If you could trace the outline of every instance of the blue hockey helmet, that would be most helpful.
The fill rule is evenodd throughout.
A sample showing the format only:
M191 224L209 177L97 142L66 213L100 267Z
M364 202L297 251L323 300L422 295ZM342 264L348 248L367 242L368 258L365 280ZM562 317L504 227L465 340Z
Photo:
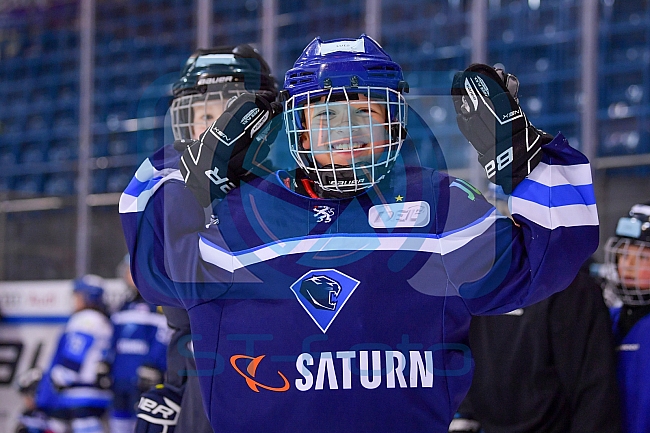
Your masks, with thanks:
M80 278L74 280L74 284L73 293L81 295L87 307L103 307L104 305L103 297L104 291L104 280L99 276L91 274L87 274Z
M285 101L284 116L291 154L304 172L322 190L345 195L357 193L378 183L392 169L406 135L407 105L403 95L408 89L401 67L371 38L363 34L359 38L323 41L318 36L305 49L292 68L286 73L283 94Z
M606 279L612 284L621 300L628 305L650 305L650 202L645 204L634 204L627 215L618 220L615 236L609 238L605 246Z
M188 59L180 74L179 80L172 85L172 94L173 98L171 108L173 134L175 139L195 138L208 127L224 109L228 100L243 93L264 91L277 94L277 83L267 63L257 50L246 43L235 46L222 46L197 50Z
M378 43L363 33L358 39L336 39L324 42L318 37L311 41L294 64L293 68L287 71L285 75L284 89L292 96L322 90L326 91L333 87L372 87L387 88L399 91L408 91L408 86L404 78L400 65L393 61Z

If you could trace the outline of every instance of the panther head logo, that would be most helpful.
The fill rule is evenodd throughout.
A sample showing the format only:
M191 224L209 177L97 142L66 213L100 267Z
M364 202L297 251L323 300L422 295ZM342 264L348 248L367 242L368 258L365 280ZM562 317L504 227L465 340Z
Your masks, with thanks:
M336 281L324 275L315 275L302 281L300 288L300 294L310 302L314 307L318 309L334 311L336 309L338 297L341 291L341 285Z

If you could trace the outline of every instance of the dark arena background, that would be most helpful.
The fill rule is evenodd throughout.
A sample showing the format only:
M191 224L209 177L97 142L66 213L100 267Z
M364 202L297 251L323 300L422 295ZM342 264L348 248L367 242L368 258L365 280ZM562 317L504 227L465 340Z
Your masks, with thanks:
M206 0L4 0L0 1L0 259L0 280L66 279L89 271L110 278L126 250L117 213L118 197L140 162L171 135L165 136L165 116L169 102L170 85L177 77L182 64L196 47L247 42L257 47L280 79L312 38L356 37L364 32L376 39L404 67L413 94L446 94L453 74L473 61L502 64L520 78L522 105L534 125L552 133L561 131L593 161L603 238L611 233L615 222L633 203L649 199L650 129L650 9L648 1L508 0L467 1L463 0L249 0L233 2ZM453 112L434 105L419 112L439 138L449 135L455 141L463 137L445 131L453 127ZM471 168L475 158L459 144L458 151L446 151L448 169Z

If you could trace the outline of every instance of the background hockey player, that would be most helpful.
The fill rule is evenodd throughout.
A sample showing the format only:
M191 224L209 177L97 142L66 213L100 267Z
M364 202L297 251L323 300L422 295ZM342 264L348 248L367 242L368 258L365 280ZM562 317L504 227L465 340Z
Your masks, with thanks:
M114 396L110 411L109 426L112 433L130 432L134 430L136 418L136 407L140 399L140 394L148 390L155 385L163 382L163 375L166 368L166 352L171 332L168 327L164 316L158 312L156 306L146 302L139 293L132 280L129 265L128 254L118 268L120 274L127 286L130 296L118 311L110 315L114 330L111 346L105 361L105 373L109 379Z
M87 275L74 281L73 297L74 310L58 343L54 356L37 389L35 403L37 408L52 418L60 420L68 424L73 433L102 433L104 430L100 419L105 412L112 397L110 390L105 388L98 379L98 366L109 348L112 334L112 326L107 316L103 296L104 291L102 278L95 275Z
M404 167L398 155L406 137L407 86L401 69L372 38L362 35L359 39L313 40L285 76L284 120L291 152L299 167L295 173L280 172L264 177L246 177L268 148L264 138L280 109L260 96L240 95L201 137L201 141L185 149L180 166L182 177L163 178L146 163L122 197L120 206L135 279L145 298L189 310L195 353L206 410L215 431L374 431L445 432L471 381L471 357L466 343L471 314L503 313L538 301L569 284L583 261L597 248L598 224L588 161L560 135L554 138L537 130L529 123L496 70L477 64L458 74L453 87L460 129L480 152L488 177L512 192L512 219L502 217L480 196L470 195L448 175L421 167ZM145 192L165 181L165 194ZM560 206L552 198L561 193L565 198ZM204 206L212 216L206 228Z
M35 402L35 395L38 385L42 378L42 373L41 369L37 367L32 367L18 376L16 381L19 393L23 399L24 410L19 417L19 421L14 433L52 433L52 429L50 429L50 420L45 413L37 408ZM65 426L60 427L65 429Z
M647 409L650 405L650 243L650 203L633 205L628 215L619 219L615 235L608 240L605 248L606 256L605 261L609 268L608 279L622 301L623 306L611 308L618 355L618 379L621 397L624 428L624 432L650 432L650 414Z
M222 114L228 101L244 93L256 92L273 101L277 94L277 86L268 65L258 52L248 45L243 44L236 46L223 46L198 50L190 56L177 81L172 88L173 100L170 109L176 148L182 151ZM163 310L173 334L168 349L168 368L164 387L151 389L143 397L160 402L166 397L181 404L175 429L182 432L204 433L213 431L205 415L192 350L190 321L185 308L164 306ZM160 150L156 157L155 167L166 173L176 173L181 153L170 145ZM167 420L154 417L144 410L140 410L137 432L157 432L163 428ZM165 182L157 194L164 194Z
M515 310L504 315L473 317L470 328L470 345L476 366L471 387L459 410L459 416L452 421L449 431L457 433L481 432L556 433L621 433L621 422L618 387L616 381L616 358L609 314L598 281L590 275L588 260L568 288L528 307Z

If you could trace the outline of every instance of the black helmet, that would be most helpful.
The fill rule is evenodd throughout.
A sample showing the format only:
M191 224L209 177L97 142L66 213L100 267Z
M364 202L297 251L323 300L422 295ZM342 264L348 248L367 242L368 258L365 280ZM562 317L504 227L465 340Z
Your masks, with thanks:
M640 266L650 266L650 203L633 205L627 216L620 218L617 224L615 236L609 238L605 246L605 261L608 271L606 278L616 289L617 293L623 302L628 305L650 305L650 277L642 277L640 273ZM620 275L621 269L619 260L630 257L634 259L627 262L624 271L629 272L628 276ZM650 275L650 269L645 269L645 275Z
M242 82L250 93L262 90L277 92L277 84L266 61L254 48L247 44L243 44L235 46L224 46L197 50L189 57L180 75L180 79L172 87L173 98L194 93L206 93L208 85L217 84L225 84L231 82Z
M182 70L179 79L172 87L173 100L171 105L172 127L175 139L195 138L213 122L223 110L228 100L243 93L266 91L277 95L277 84L266 61L254 48L246 44L234 46L223 46L206 49L199 49L190 56ZM201 108L200 114L194 111Z

